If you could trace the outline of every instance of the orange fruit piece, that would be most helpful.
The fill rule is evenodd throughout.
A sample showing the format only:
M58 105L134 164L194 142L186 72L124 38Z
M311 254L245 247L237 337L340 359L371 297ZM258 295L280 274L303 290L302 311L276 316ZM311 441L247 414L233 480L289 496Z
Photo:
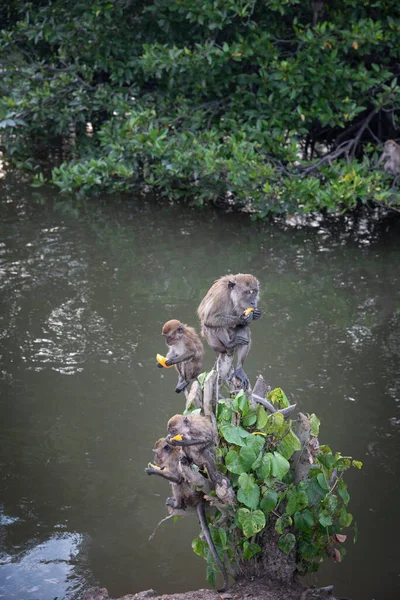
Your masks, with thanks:
M254 308L250 308L252 307L248 308L244 311L244 315L247 316L252 312L254 311Z
M163 366L165 368L171 368L174 366L172 365L168 365L168 366L165 364L166 358L165 356L158 354L157 353L156 358L157 362Z

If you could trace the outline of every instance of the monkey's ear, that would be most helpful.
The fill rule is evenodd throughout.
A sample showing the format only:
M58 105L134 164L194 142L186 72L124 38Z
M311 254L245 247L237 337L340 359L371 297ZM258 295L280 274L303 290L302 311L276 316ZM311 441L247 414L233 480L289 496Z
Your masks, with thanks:
M181 325L180 324L177 328L177 332L179 333L183 333L183 326Z
M185 425L189 425L190 423L189 419L187 418L189 417L184 417L183 421Z
M236 283L236 282L230 280L229 282L228 280L228 289L233 289L235 287Z

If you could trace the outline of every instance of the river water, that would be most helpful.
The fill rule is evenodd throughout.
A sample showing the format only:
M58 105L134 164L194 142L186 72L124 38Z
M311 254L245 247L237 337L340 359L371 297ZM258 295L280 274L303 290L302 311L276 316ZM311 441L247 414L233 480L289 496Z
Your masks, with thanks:
M183 409L184 397L174 393L176 373L155 368L155 354L165 352L160 326L173 317L198 327L196 307L211 283L226 272L251 272L260 279L262 319L253 325L253 346L245 368L252 381L259 372L274 386L280 386L302 411L315 412L321 420L320 442L364 462L364 469L349 472L350 509L358 525L358 544L352 545L353 530L348 530L347 555L341 565L328 561L310 582L317 585L334 584L336 593L358 600L388 600L400 598L399 526L400 418L400 222L389 221L379 228L348 222L329 228L315 222L306 228L250 223L246 217L171 206L140 198L105 198L86 203L60 198L55 191L38 192L10 178L1 181L0 228L0 287L1 291L0 468L0 598L24 600L78 599L92 584L107 588L113 597L152 587L162 593L206 587L204 562L191 551L191 540L199 533L195 518L163 523L152 541L147 540L165 513L164 500L169 493L167 483L144 475L154 441L164 433L168 418ZM206 367L211 369L214 354L207 348Z

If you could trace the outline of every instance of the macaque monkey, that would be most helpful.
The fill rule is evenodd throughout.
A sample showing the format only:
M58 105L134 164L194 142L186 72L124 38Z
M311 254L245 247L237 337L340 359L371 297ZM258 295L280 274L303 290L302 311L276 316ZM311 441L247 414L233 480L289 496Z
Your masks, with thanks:
M378 161L377 166L378 166L386 159L384 170L388 173L396 176L400 174L400 146L393 140L387 140L384 145L383 151L381 156Z
M240 380L244 389L248 389L249 381L242 367L250 349L251 341L250 330L248 326L252 320L260 318L261 312L256 308L259 297L259 282L252 274L237 274L235 275L226 275L217 280L211 287L201 302L197 311L201 322L202 334L216 353L237 354L237 366L232 376Z
M175 365L177 371L179 376L177 385L175 390L178 394L183 390L185 390L191 381L195 380L202 371L203 367L204 349L201 341L195 330L177 320L173 319L168 321L163 325L162 332L169 350L165 362L165 366ZM161 364L157 362L157 366L162 368Z
M312 23L313 27L314 27L320 19L319 17L320 13L322 15L324 11L324 1L322 0L312 0L311 5L312 3L313 17Z
M172 447L168 442L166 438L160 438L155 444L154 449L154 463L159 468L150 467L145 470L150 475L155 474L169 480L172 486L173 497L167 499L166 504L171 510L184 509L194 507L196 511L203 533L212 554L223 576L224 582L223 588L218 590L220 592L226 591L229 586L227 572L218 554L210 533L206 518L205 509L205 502L203 493L192 489L188 483L183 479L179 466L181 462L186 459L180 447Z
M201 469L205 468L210 479L214 485L218 483L223 476L216 468L213 452L217 442L217 433L212 424L206 417L196 414L189 414L187 415L174 415L168 422L168 431L167 442L171 445L181 447L187 458Z

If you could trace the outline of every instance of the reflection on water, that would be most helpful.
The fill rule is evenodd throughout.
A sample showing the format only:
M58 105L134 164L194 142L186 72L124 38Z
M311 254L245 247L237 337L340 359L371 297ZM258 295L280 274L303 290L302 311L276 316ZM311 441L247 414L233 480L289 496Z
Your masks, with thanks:
M315 581L321 585L333 583L337 593L358 600L399 597L397 496L399 492L400 382L400 251L399 224L389 222L380 228L360 217L329 227L318 217L303 231L295 218L285 226L251 224L243 217L167 206L136 198L116 204L97 201L82 204L48 198L41 204L33 202L31 189L7 179L1 182L0 229L0 437L1 486L0 491L0 597L22 599L80 598L82 590L95 584L108 588L112 597L152 587L163 593L205 587L204 562L190 551L192 538L199 532L195 519L163 523L152 542L147 540L165 513L164 498L170 494L166 483L144 475L154 440L164 434L167 418L183 409L183 399L174 393L175 374L155 369L155 353L166 353L160 327L167 319L178 318L198 328L196 307L213 280L227 272L252 272L260 278L262 319L253 325L253 346L245 369L252 380L261 372L272 385L280 385L302 411L317 413L322 422L320 441L365 462L362 471L348 474L351 508L359 527L359 543L353 547L349 530L346 560L340 565L326 563ZM206 368L213 364L213 353L207 348Z
M85 585L85 577L78 578L72 566L80 560L80 553L85 554L85 545L88 541L80 534L55 534L48 541L40 543L13 556L5 554L0 561L2 568L2 578L0 584L0 597L9 600L13 599L28 598L32 600L40 600L44 598L71 597L80 593Z

